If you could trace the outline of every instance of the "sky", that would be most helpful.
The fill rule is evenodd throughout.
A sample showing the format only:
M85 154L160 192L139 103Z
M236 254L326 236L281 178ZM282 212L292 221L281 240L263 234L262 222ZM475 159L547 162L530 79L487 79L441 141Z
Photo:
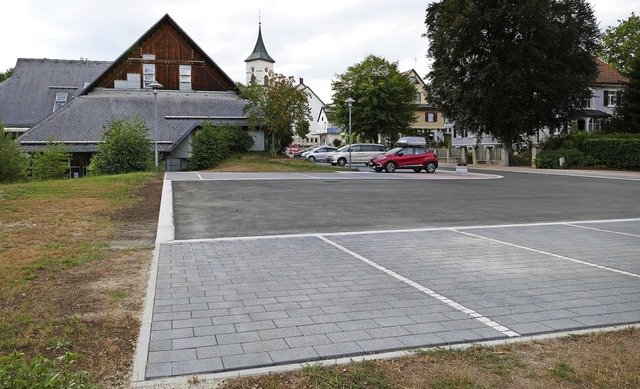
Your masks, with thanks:
M286 0L244 0L240 1L182 0L18 0L3 8L3 41L0 47L0 71L14 67L18 58L81 59L114 61L166 13L235 81L245 82L245 60L251 53L256 43L259 18L262 24L263 39L268 52L275 61L274 72L302 79L326 104L332 101L331 81L371 53L398 64L401 71L416 69L419 74L426 75L429 69L429 62L426 56L429 41L421 36L426 30L424 23L426 6L433 1L405 0L325 0L317 2ZM615 25L640 10L640 0L589 0L601 30Z

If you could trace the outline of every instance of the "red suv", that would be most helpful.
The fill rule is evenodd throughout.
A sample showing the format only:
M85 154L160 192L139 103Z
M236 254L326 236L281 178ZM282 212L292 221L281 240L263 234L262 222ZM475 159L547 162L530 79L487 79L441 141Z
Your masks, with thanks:
M414 172L419 172L424 169L428 173L434 173L438 166L438 160L433 150L418 146L402 146L390 150L385 153L372 156L366 164L377 172L385 171L391 173L398 169L413 169Z

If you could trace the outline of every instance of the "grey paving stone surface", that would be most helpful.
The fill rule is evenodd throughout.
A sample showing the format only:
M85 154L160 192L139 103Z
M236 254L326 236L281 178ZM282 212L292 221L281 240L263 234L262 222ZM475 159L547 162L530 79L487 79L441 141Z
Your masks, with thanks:
M156 290L146 370L146 379L189 374L203 374L423 347L506 338L507 334L486 323L492 322L524 335L640 322L640 236L640 222L621 225L615 223L583 224L584 228L568 225L469 229L377 234L325 235L326 239L373 262L373 266L315 236L238 240L222 240L164 243L160 248ZM474 319L464 308L473 309L483 320Z

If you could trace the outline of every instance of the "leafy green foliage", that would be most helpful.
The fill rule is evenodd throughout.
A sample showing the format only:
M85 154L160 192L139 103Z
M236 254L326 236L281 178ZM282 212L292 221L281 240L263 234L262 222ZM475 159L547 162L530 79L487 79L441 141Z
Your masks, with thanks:
M346 101L349 97L355 100L351 109L352 136L377 143L380 136L387 140L388 144L396 141L400 133L406 132L416 120L415 87L411 82L408 76L399 72L397 63L390 63L386 59L373 55L369 55L361 62L349 67L346 72L340 75L332 82L333 96L332 116L334 121L344 129L348 129L349 123L349 107Z
M0 357L0 388L25 389L54 388L67 389L84 389L95 388L89 382L89 378L87 373L82 371L72 372L71 369L75 361L79 356L77 354L67 353L53 360L38 356L28 361L22 353L14 352L6 357Z
M27 178L28 157L20 150L18 145L9 134L5 132L3 127L0 123L0 183L7 182L11 182L23 180Z
M632 69L631 63L633 59L640 57L640 16L636 16L633 12L628 19L620 21L619 26L608 26L602 38L602 43L599 55L604 61L624 74L629 74Z
M522 0L518 1L498 0L477 1L471 0L444 0L432 3L427 7L426 23L429 42L428 56L434 60L431 71L428 75L431 102L440 108L447 117L454 120L458 129L467 129L479 134L491 135L504 144L510 155L514 143L535 133L537 129L545 126L555 128L570 117L597 74L597 68L594 60L599 33L593 11L585 0L560 1L548 0Z
M202 128L197 131L193 140L191 147L191 152L192 156L189 162L190 169L197 170L208 169L217 165L230 155L236 153L248 151L253 145L253 138L246 132L235 127L221 126L214 126L209 123L203 123Z
M11 76L13 72L13 68L10 68L4 72L0 72L0 82L1 82L7 79Z
M630 60L629 69L629 83L626 84L615 111L615 115L613 119L613 128L617 132L640 133L640 50L636 57Z
M537 157L535 163L538 168L560 168L559 158L565 158L565 164L562 168L583 167L598 167L618 169L640 169L640 134L618 134L594 135L578 132L549 138L545 143L542 151Z
M44 180L55 179L60 179L68 177L67 173L69 168L70 151L69 147L59 143L55 143L54 138L49 138L46 145L42 150L34 155L32 161L32 178Z
M103 134L101 138L102 142L98 146L97 152L93 157L89 166L89 174L93 175L106 174L120 174L150 170L153 165L153 146L148 137L149 130L142 118L137 117L130 121L119 118L115 118L110 122L109 127Z
M298 88L293 77L287 77L281 74L270 74L268 86L263 86L253 82L248 85L239 84L240 97L247 100L247 104L244 109L251 129L265 129L268 136L266 140L270 151L274 154L283 152L287 146L292 143L294 133L301 138L305 138L309 131L309 124L311 110L308 103L308 95L303 89Z

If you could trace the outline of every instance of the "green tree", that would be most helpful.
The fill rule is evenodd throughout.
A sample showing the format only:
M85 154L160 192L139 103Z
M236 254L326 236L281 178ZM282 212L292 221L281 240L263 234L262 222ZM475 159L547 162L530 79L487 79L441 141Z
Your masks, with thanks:
M537 129L547 126L555 129L569 119L597 75L597 67L594 59L598 43L599 33L592 9L585 0L444 0L429 4L425 24L429 41L428 57L433 59L432 69L428 76L431 101L442 109L445 115L455 121L456 128L470 130L479 135L488 134L501 141L511 156L514 143L534 134Z
M640 57L640 16L637 16L632 12L631 16L625 20L619 21L619 25L615 27L609 26L603 35L601 49L599 55L604 61L624 74L629 74L632 70L631 63L632 59Z
M1 82L7 79L11 76L13 72L13 68L10 68L4 72L0 72L0 82Z
M0 122L0 181L1 183L18 181L26 179L27 175L28 162L28 158L20 149L16 141L12 139L11 135L5 132L2 124Z
M399 134L407 131L416 120L415 87L407 76L399 72L397 62L391 63L385 59L374 55L369 55L363 61L349 67L346 72L340 75L332 82L333 95L332 118L342 129L347 129L349 125L349 107L346 101L350 96L354 101L351 111L352 135L374 142L378 142L380 136L390 142L397 140Z
M640 133L640 56L633 57L629 64L629 83L626 84L614 113L613 126L617 132L625 132Z
M191 147L191 157L189 161L189 167L193 170L199 170L212 168L218 164L230 155L235 153L248 151L253 145L254 141L252 137L246 132L236 127L222 126L214 126L210 123L205 122L195 135Z
M97 152L93 157L90 163L89 170L89 174L121 174L148 170L152 169L154 153L153 145L148 137L150 131L142 118L137 116L132 121L127 121L121 118L115 118L111 120L108 127L101 137L102 142L98 145Z
M54 179L68 178L69 160L71 156L69 147L59 143L56 143L53 138L49 138L44 148L40 152L33 154L32 165L32 177L35 179L47 180Z
M267 86L260 85L252 81L249 85L239 84L240 97L248 101L245 110L250 128L255 129L262 129L266 131L268 147L273 154L283 152L286 147L292 143L294 134L302 138L306 137L309 131L310 110L307 93L296 85L293 77L287 77L281 74L271 74Z

